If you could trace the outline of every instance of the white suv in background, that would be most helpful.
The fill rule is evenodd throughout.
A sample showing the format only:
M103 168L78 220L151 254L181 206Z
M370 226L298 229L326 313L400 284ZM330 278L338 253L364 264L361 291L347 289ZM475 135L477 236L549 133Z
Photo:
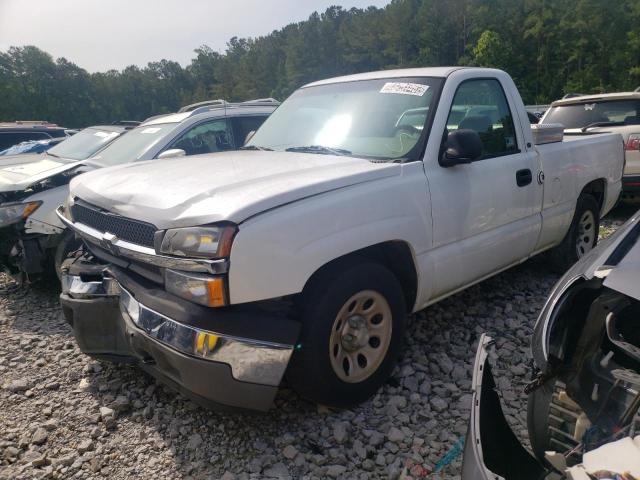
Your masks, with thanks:
M566 135L581 135L608 132L621 134L623 138L625 147L625 159L626 163L623 180L623 197L628 198L640 197L640 87L633 92L627 92L592 95L568 95L561 100L553 102L541 120L542 124L560 123L564 126Z
M73 236L58 219L55 210L67 197L70 179L84 172L125 163L235 150L243 146L248 135L257 129L280 104L275 99L261 99L238 103L229 103L222 100L209 101L183 107L179 112L152 117L100 150L95 150L88 156L56 162L50 162L36 171L21 158L21 164L11 170L7 168L0 169L0 267L18 279L30 280L50 269L52 262L54 270L59 273L60 262L78 245ZM54 155L57 149L81 139L82 132L48 152L48 156Z

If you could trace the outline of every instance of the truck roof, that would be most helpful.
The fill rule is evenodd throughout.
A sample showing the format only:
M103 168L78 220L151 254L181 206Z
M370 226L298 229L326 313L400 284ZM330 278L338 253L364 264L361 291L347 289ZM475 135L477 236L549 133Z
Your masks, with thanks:
M417 77L427 77L446 78L454 72L463 69L469 69L477 70L479 73L494 74L500 70L474 67L454 66L447 67L431 67L400 69L386 70L356 74L331 78L313 82L305 85L302 88L334 83L341 83L353 81L388 78Z
M583 103L593 101L593 102L607 100L640 100L640 92L619 92L615 93L598 94L574 96L570 98L563 99L552 102L551 106L570 105Z

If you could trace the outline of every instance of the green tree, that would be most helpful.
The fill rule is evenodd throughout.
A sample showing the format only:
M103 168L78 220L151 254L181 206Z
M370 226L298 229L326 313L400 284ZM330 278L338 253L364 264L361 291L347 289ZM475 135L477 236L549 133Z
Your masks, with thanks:
M184 104L215 98L238 101L261 97L283 98L305 83L337 75L401 67L451 65L475 65L502 68L512 75L526 102L546 103L568 92L601 92L634 89L640 81L640 0L392 0L385 8L347 9L336 7L313 13L304 21L290 24L267 35L255 38L231 38L224 52L218 52L205 45L196 48L193 60L185 67L166 59L140 66L91 74L64 58L56 59L34 46L11 47L0 54L0 119L45 119L74 127L123 119L142 120L152 115L174 111Z
M511 58L509 45L502 38L499 33L489 30L485 30L480 36L473 51L473 63L478 66L504 69L508 67Z

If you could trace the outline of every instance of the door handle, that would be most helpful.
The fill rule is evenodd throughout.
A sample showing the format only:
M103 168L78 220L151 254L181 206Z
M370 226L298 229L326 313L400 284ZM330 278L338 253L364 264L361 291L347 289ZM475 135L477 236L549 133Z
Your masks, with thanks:
M516 172L516 181L518 186L521 187L531 184L532 180L532 173L530 169L521 169Z

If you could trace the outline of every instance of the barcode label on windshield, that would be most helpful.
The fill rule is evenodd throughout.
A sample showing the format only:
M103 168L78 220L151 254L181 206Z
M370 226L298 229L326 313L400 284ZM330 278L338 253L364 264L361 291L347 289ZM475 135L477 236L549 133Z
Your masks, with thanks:
M419 96L423 96L429 87L425 85L413 83L393 82L387 82L381 89L379 93L386 93L401 94Z

